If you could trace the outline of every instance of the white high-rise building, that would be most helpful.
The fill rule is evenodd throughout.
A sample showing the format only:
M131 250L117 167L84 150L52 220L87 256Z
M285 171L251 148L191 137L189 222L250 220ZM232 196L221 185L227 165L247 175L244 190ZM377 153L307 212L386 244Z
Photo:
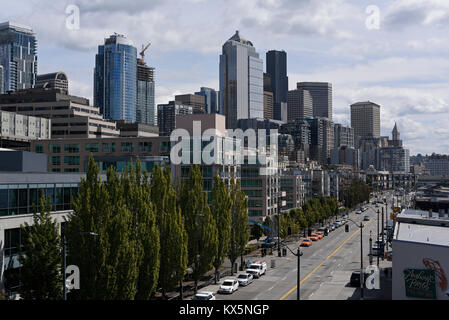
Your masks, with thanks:
M222 46L222 55L220 55L220 108L226 117L226 124L227 128L236 128L239 119L263 118L263 60L259 56L251 42L246 40L240 36L239 31L238 31Z

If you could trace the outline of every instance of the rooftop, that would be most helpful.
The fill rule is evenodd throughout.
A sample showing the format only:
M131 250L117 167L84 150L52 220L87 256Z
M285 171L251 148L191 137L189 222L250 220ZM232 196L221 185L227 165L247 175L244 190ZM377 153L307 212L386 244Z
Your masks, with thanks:
M449 247L449 227L445 226L424 225L420 224L400 222L396 224L394 240L428 244L434 245L447 246Z

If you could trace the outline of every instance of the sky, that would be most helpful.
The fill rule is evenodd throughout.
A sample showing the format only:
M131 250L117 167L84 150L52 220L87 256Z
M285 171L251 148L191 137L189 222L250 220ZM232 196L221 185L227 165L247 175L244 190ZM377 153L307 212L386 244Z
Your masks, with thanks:
M333 120L350 126L350 103L369 100L381 105L381 134L389 137L396 121L405 145L412 154L449 153L449 42L446 37L449 30L449 0L330 0L326 1L306 0L90 0L0 0L0 22L10 21L31 27L36 34L38 42L38 74L64 70L68 76L70 94L86 97L93 103L93 72L98 45L115 32L123 34L132 41L138 50L145 44L152 42L145 54L146 63L155 68L156 86L156 104L167 103L177 94L194 93L204 86L219 89L219 57L222 45L238 30L244 38L251 41L264 61L268 50L285 50L287 54L289 89L295 89L297 82L310 81L332 82L333 88ZM79 11L79 25L73 24L78 19L75 11Z

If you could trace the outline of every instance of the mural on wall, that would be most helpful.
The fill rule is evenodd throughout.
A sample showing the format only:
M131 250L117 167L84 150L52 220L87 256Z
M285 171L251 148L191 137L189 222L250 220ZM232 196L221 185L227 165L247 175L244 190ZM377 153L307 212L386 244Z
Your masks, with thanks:
M439 261L428 258L424 258L423 261L424 266L428 269L431 270L435 271L436 276L437 275L439 282L438 286L439 285L440 289L444 292L446 292L448 284L448 281L445 274L444 270L441 266L439 262Z

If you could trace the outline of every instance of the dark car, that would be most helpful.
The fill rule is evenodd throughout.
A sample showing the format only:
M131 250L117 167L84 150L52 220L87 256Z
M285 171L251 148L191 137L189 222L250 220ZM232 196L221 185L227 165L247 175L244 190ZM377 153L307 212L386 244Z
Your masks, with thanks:
M353 287L360 287L360 270L357 270L352 272L350 280L350 286ZM365 281L366 279L369 275L370 274L364 273L364 277Z

